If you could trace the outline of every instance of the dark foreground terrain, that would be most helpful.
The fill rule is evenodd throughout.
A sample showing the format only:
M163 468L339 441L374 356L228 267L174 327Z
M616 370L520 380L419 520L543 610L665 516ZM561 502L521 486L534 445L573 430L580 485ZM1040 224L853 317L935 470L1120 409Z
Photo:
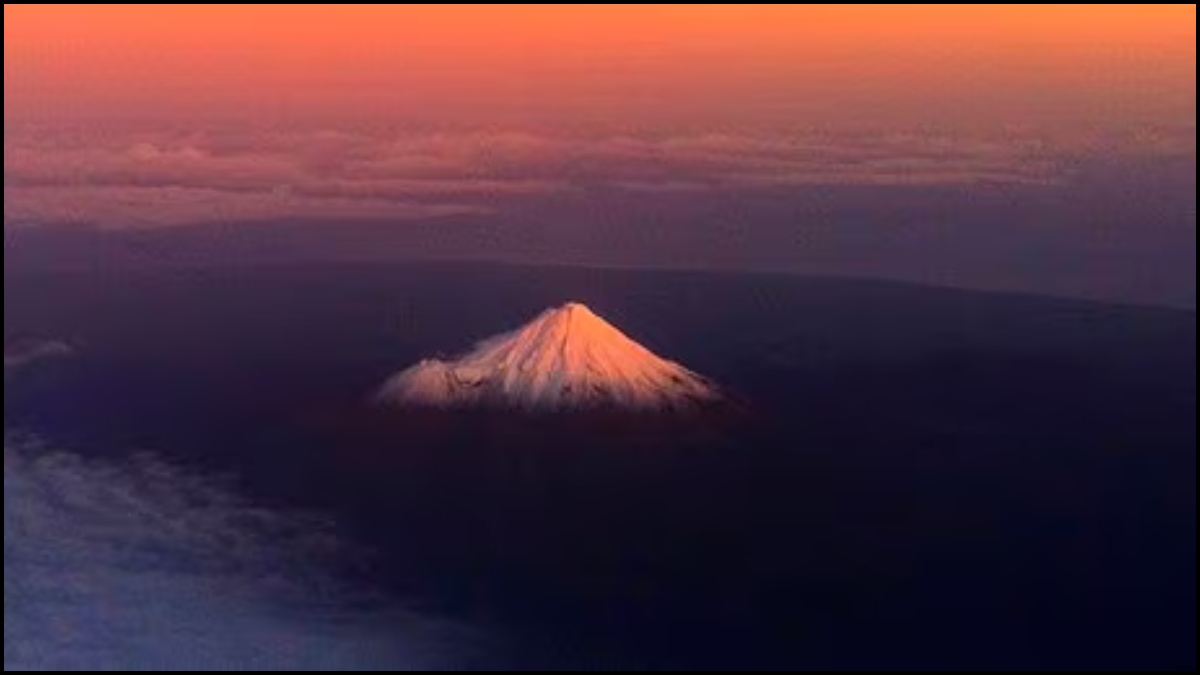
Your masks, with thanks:
M71 354L6 373L5 426L83 455L118 458L148 449L189 470L234 476L239 492L265 506L326 512L366 554L343 573L404 603L474 624L502 627L512 646L501 665L618 667L1195 668L1196 620L1195 313L829 279L432 264L396 266L317 266L5 275L5 344L63 341ZM739 397L738 410L686 421L413 413L391 414L364 405L372 390L391 373L425 356L453 353L566 300L582 300L645 345L722 383Z

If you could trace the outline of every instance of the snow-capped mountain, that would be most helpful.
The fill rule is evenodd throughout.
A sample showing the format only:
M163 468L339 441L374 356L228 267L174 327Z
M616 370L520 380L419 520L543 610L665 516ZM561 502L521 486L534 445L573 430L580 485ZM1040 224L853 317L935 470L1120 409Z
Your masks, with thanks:
M473 351L453 361L426 360L394 376L377 392L377 401L386 405L450 408L481 406L494 406L533 410L557 410L602 408L641 411L681 411L720 401L721 394L711 382L678 364L659 357L630 338L578 302L546 311L521 329L481 342Z

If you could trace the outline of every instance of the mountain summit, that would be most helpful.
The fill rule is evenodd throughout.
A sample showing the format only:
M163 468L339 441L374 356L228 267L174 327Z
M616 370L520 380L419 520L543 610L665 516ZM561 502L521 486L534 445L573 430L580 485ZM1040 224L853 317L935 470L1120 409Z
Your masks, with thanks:
M521 329L480 342L473 351L453 361L426 360L390 378L377 393L377 401L386 405L450 408L481 406L509 407L528 410L617 409L640 411L684 411L718 401L721 395L710 381L673 362L661 358L628 337L579 302L546 311Z

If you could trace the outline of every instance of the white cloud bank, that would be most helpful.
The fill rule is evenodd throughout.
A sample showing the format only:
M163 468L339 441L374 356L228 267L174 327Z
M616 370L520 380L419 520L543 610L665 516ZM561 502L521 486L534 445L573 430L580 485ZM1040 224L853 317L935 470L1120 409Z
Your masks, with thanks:
M364 603L350 605L350 593L328 575L324 566L347 552L328 524L312 519L266 511L243 502L207 481L150 457L126 461L91 461L49 450L36 442L7 438L4 453L4 664L6 670L313 669L328 670L449 668L461 663L472 648L464 630L404 613L363 610Z

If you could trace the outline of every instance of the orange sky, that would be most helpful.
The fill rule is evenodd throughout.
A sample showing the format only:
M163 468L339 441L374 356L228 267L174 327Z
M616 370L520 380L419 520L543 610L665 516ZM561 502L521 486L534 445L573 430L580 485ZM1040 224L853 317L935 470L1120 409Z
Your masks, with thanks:
M919 123L1075 125L1194 124L1195 114L1195 6L1033 6L1021 7L853 6L620 6L616 7L446 6L5 6L5 117L18 121L103 118L297 120L581 126L596 124L628 127L731 126L852 122L887 126Z

